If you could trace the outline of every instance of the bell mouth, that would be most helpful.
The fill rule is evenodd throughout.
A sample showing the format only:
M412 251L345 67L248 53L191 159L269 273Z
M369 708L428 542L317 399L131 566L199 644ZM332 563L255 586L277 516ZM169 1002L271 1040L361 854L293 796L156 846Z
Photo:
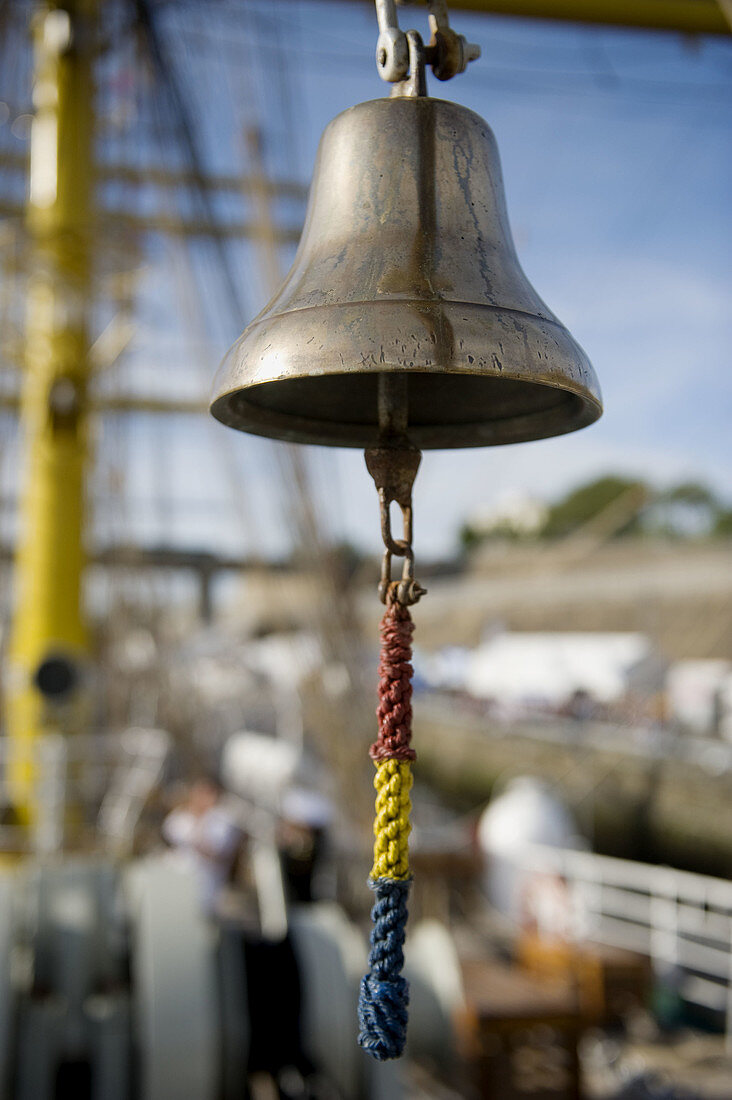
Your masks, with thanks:
M590 424L600 416L601 404L590 396L570 392L555 385L483 376L409 371L407 377L409 416L408 435L412 443L421 449L480 447L527 441L571 432ZM362 448L375 445L378 439L377 403L379 371L369 371L273 380L221 395L212 403L211 413L224 424L243 431L291 442Z

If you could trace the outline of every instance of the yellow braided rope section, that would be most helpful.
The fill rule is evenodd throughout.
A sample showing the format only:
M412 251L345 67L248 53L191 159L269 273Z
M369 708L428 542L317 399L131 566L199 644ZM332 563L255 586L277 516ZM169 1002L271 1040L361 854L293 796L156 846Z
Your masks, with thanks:
M409 878L408 839L411 828L409 817L411 806L409 794L412 784L411 768L409 762L402 762L390 758L378 764L373 786L377 789L376 806L376 816L374 824L374 862L371 874L371 879L382 878L401 880Z

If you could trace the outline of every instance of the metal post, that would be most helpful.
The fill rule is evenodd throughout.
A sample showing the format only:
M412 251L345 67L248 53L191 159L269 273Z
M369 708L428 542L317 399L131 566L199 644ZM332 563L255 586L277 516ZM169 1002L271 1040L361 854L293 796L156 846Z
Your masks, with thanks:
M31 824L37 815L33 747L39 735L52 731L72 732L85 725L81 674L88 643L82 612L82 577L84 566L84 478L88 455L87 388L90 368L88 318L91 277L94 113L93 56L99 0L47 1L35 20L34 118L31 133L30 180L27 220L35 251L28 288L25 372L20 410L25 450L22 493L21 532L15 563L16 603L10 641L5 728L10 739L9 783L16 810L23 823Z

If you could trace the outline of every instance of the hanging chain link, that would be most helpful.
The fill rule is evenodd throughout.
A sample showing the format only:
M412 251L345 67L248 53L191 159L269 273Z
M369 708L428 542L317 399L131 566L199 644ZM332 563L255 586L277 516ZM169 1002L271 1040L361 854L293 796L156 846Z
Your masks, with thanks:
M414 578L414 553L412 545L413 521L412 489L421 460L421 452L407 439L407 377L403 374L382 373L378 378L378 403L379 437L377 446L365 449L366 466L375 483L379 497L382 539L385 547L382 563L379 595L383 603L388 604L394 599L405 606L414 605L426 591ZM396 503L401 510L403 526L402 538L394 538L391 527L391 503ZM401 579L393 581L391 576L392 556L404 557Z
M398 95L425 95L427 90L413 90L421 82L415 68L419 64L420 54L413 40L418 40L420 48L423 52L422 67L428 63L437 79L447 80L466 70L468 63L480 57L480 47L467 41L465 37L456 33L450 26L446 0L427 0L428 19L431 36L429 43L425 47L416 31L402 32L399 27L395 0L375 0L379 34L376 50L377 71L384 81L398 85L411 79L411 88L393 92Z
M384 544L379 592L380 599L386 604L394 600L405 606L414 605L426 591L414 578L414 551L412 545L413 513L412 498L412 487L421 459L421 453L416 448L387 446L366 449L366 466L377 487L379 497L382 539ZM393 502L397 503L401 510L403 522L403 538L395 538L391 529L390 507ZM391 578L392 556L404 557L401 579L395 581Z

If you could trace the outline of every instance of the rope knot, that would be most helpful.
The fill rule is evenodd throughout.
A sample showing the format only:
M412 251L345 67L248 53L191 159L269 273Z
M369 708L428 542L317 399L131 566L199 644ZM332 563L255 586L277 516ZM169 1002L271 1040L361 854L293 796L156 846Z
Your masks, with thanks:
M404 962L403 948L407 915L407 903L410 881L371 880L370 885L377 897L371 914L374 923L371 935L371 950L369 956L369 972L361 981L359 1005L359 1044L379 1061L397 1058L402 1054L406 1042L407 1012L409 1000L409 987L401 972Z

